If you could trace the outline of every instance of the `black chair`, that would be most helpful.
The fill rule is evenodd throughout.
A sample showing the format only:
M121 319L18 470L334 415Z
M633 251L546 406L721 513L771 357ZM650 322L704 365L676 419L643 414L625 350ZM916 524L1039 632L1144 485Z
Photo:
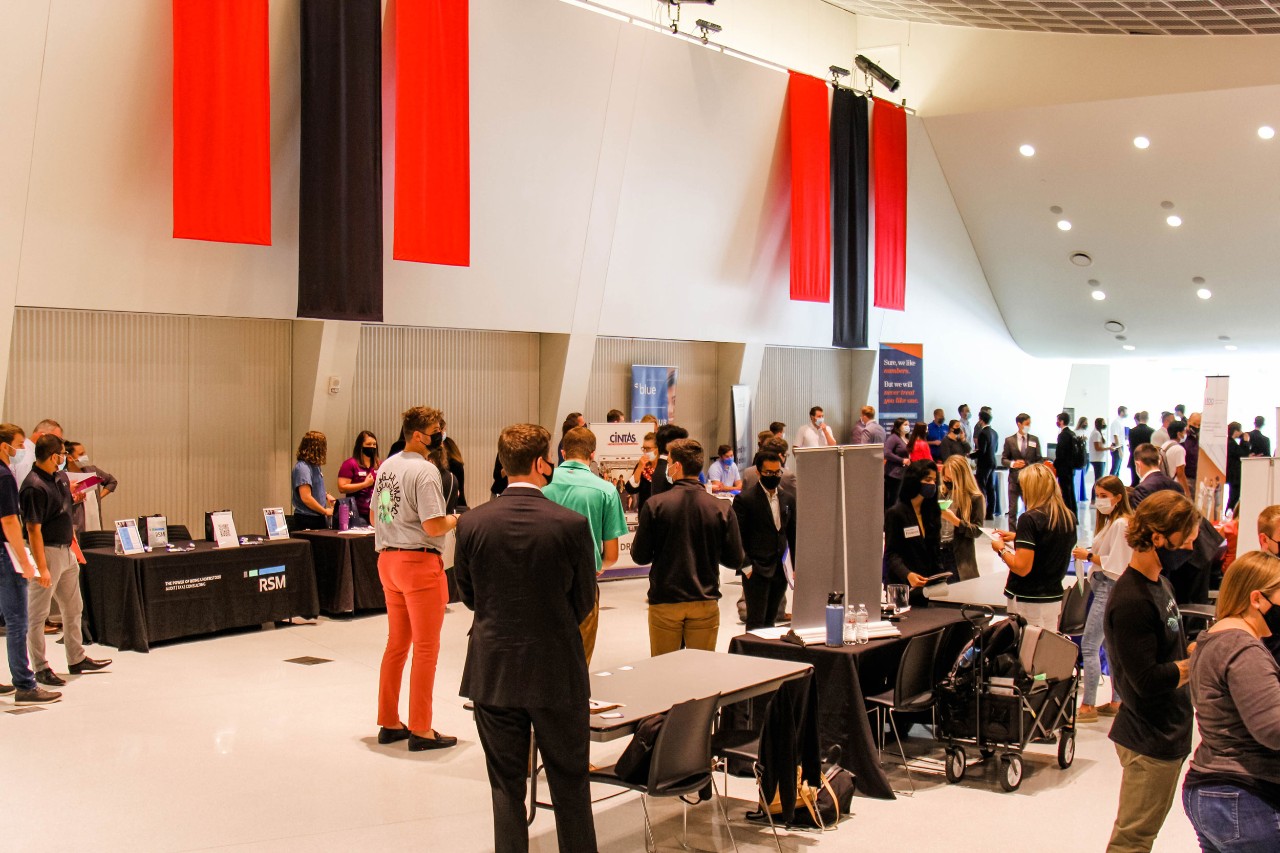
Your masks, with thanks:
M915 789L910 766L896 725L895 714L915 714L934 711L936 700L934 672L937 654L943 631L939 630L910 638L899 665L893 689L866 699L877 711L879 751L883 752L884 718L886 713L899 750L899 754L913 793Z
M712 741L712 753L722 759L724 775L724 786L727 793L730 761L737 761L750 764L756 781L757 800L772 832L778 851L782 853L779 836L769 807L770 803L765 801L762 789L762 769L760 763L761 742L769 731L771 710L776 694L771 696L765 707L764 715L765 723L758 733L751 729L722 729L716 732Z
M115 537L115 531L100 530L98 531L87 531L79 535L79 540L82 548L87 549L93 549L110 548L114 547Z
M186 542L192 540L188 528L184 525L168 525L167 530L168 542Z
M1083 634L1086 620L1088 597L1084 583L1078 582L1071 585L1065 592L1059 617L1058 633L1068 636L1078 636Z
M654 743L648 777L645 783L628 782L617 775L615 764L590 772L591 782L623 787L640 793L645 818L646 851L656 850L647 804L647 797L681 797L711 786L735 851L737 847L729 826L728 816L715 783L711 755L711 728L719 703L719 694L704 698L692 700L675 705L669 711ZM688 803L682 799L684 806L684 826L682 844L688 850L687 821Z

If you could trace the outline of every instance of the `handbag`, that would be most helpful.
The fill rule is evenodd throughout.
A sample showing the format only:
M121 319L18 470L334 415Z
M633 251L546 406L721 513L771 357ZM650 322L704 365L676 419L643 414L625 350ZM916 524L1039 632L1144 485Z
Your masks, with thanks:
M842 816L850 812L855 786L854 774L837 764L832 764L822 773L820 784L815 788L802 780L803 771L797 767L797 793L792 826L816 828L825 831L834 830ZM780 815L782 810L779 793L775 795L769 806L770 815Z
M634 784L645 784L648 780L653 750L659 733L666 717L665 712L644 719L637 726L635 733L616 763L614 772L621 780Z

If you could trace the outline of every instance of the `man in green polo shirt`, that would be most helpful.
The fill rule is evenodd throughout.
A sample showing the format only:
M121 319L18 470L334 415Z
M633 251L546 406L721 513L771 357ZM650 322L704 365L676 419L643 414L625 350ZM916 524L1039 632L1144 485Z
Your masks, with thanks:
M596 448L596 437L587 427L575 427L564 435L562 446L565 461L557 467L553 481L543 488L543 494L553 501L588 518L595 545L596 575L618 561L618 539L628 531L619 493L615 486L593 473L589 467ZM581 623L580 628L588 665L592 657L598 628L599 594L597 587L593 612Z

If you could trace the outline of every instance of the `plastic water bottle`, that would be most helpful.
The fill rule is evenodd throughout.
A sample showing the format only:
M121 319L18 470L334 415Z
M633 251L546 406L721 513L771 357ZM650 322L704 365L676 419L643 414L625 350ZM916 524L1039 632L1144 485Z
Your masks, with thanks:
M855 619L856 637L857 644L867 644L869 641L869 615L864 603L860 603L857 608Z
M856 644L857 638L856 609L851 605L845 607L843 629L843 641L844 645L848 646Z
M829 647L841 647L843 643L843 626L844 616L843 593L836 591L829 593L828 603L825 609L825 645Z

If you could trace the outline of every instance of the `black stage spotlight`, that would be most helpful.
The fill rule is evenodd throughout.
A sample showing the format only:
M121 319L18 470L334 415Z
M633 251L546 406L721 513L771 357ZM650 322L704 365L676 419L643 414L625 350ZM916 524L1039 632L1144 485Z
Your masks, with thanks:
M900 81L881 68L863 55L856 55L855 60L856 67L867 75L887 88L889 92L896 92L900 85Z

